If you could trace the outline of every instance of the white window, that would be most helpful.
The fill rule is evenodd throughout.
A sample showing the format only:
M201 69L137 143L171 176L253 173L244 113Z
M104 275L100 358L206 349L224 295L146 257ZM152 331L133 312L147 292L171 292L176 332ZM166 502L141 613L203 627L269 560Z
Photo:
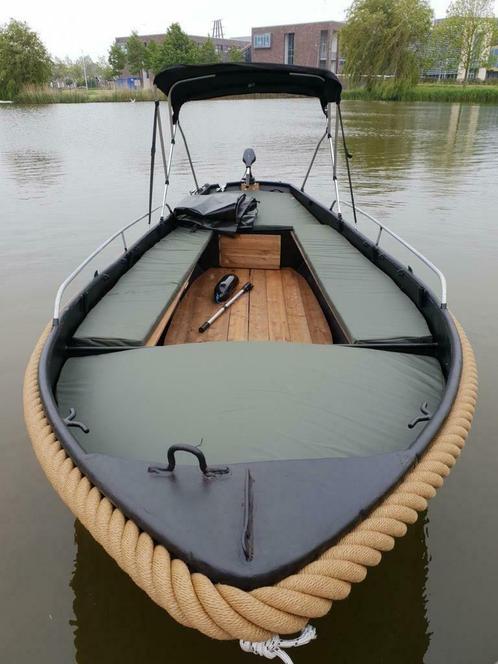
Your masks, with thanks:
M294 33L286 33L284 43L284 63L290 65L294 63Z
M332 57L336 58L337 53L338 43L338 35L336 31L334 31L332 36L331 45L331 51Z
M253 48L271 48L271 33L257 33L253 35Z
M328 45L328 30L322 30L320 33L319 61L326 61L328 56L328 51L327 53Z

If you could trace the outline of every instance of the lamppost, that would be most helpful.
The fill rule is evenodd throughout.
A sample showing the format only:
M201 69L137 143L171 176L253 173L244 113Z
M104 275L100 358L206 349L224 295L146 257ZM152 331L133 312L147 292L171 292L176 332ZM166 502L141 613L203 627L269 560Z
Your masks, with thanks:
M88 81L87 77L86 60L86 56L82 53L83 69L85 84L86 89L88 90Z

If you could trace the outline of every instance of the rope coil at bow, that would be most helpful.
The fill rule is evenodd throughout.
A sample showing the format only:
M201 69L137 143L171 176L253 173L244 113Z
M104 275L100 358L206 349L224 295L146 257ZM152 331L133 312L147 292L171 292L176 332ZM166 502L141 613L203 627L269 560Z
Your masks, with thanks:
M245 652L258 655L270 659L274 659L278 658L285 664L293 664L292 659L284 650L290 648L305 645L317 637L316 630L312 625L308 624L302 631L300 635L294 639L281 639L278 635L274 635L271 639L261 642L255 642L240 640L240 647Z

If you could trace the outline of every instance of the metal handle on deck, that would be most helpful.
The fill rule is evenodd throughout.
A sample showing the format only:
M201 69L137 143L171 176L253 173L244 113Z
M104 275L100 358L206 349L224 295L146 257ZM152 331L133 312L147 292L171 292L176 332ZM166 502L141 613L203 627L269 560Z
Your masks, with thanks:
M179 451L187 452L193 455L197 458L201 472L207 477L220 474L225 474L229 473L229 467L210 467L208 466L204 455L198 447L188 444L175 444L170 446L167 453L168 467L150 466L148 469L149 472L154 473L173 472L176 466L176 462L175 453Z

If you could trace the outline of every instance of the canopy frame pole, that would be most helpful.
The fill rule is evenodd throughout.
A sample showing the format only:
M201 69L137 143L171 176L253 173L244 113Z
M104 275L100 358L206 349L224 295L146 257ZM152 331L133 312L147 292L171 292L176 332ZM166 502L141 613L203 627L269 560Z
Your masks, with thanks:
M151 151L150 176L149 181L149 190L148 213L148 225L151 225L152 211L152 205L154 182L154 168L155 164L156 142L158 124L159 106L159 101L155 99L154 106L154 110L153 129ZM125 240L123 235L123 240L125 251L127 250Z
M167 166L165 150L164 136L162 124L161 115L159 107L158 108L158 126L160 141L163 166L165 178L167 173Z
M352 183L351 172L349 161L352 157L352 154L348 151L346 140L342 115L339 102L337 105L336 123L339 119L341 132L345 157L346 167L349 185L353 214L354 219L354 223L357 224L357 218L353 187ZM379 238L380 241L380 235Z
M160 221L164 221L164 215L168 191L169 188L172 165L174 148L176 140L177 123L173 123L173 113L171 103L171 91L168 100L168 111L170 131L170 147L165 172L165 181L162 200Z
M165 183L164 187L162 203L161 208L161 221L165 220L164 219L164 213L166 205L167 195L169 187L173 156L174 149L176 136L177 124L173 126L168 159L167 164L165 178Z
M336 142L333 141L331 130L332 126L331 119L331 103L327 103L327 136L329 144L333 175L333 181L337 206L337 214L339 219L342 219L342 215L339 192L337 176L337 147L338 125L339 118L337 111L335 118L335 130Z
M334 170L333 175L334 179L337 179L337 159L338 151L339 129L339 106L337 103L337 111L335 117L334 145Z
M180 131L183 141L188 159L193 177L195 185L195 190L197 191L199 190L199 186L198 182L194 168L190 152L186 139L183 129L179 120L178 121L178 127Z
M327 128L319 140L314 151L311 161L309 165L302 184L300 189L303 191L306 184L313 165L320 147L323 141L327 136Z

